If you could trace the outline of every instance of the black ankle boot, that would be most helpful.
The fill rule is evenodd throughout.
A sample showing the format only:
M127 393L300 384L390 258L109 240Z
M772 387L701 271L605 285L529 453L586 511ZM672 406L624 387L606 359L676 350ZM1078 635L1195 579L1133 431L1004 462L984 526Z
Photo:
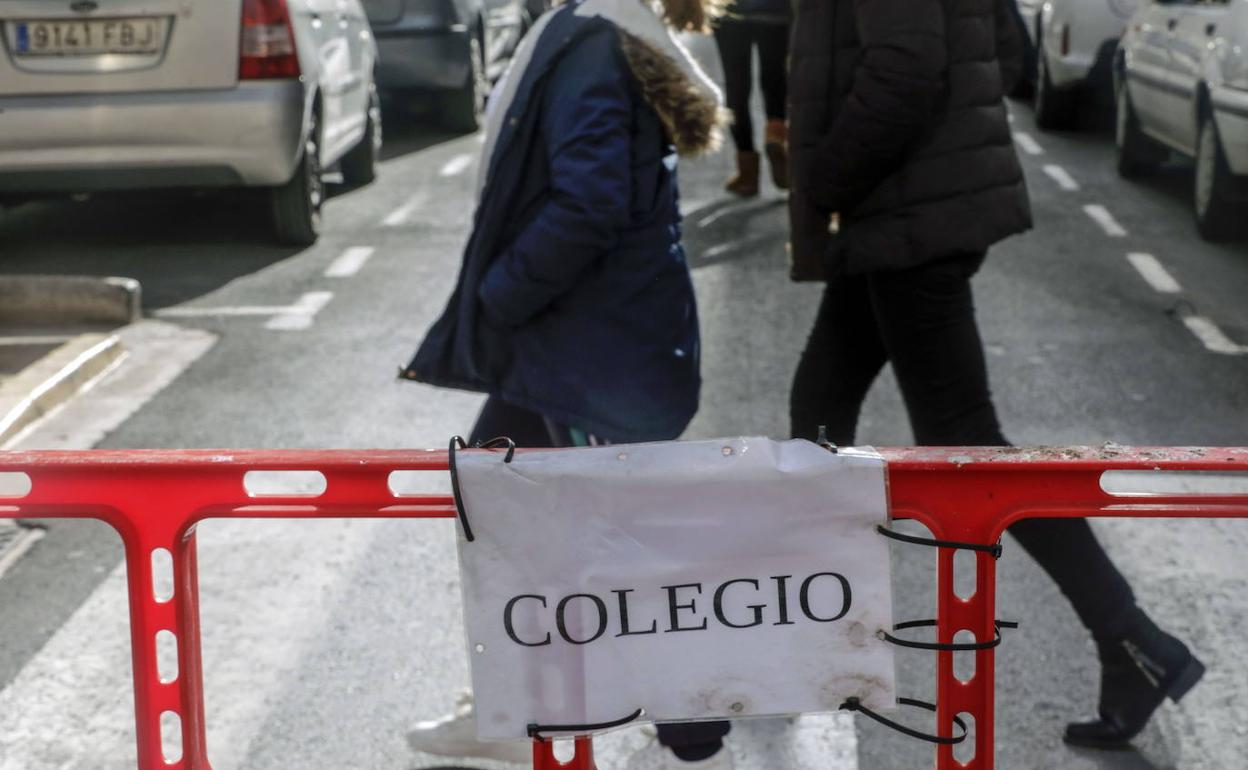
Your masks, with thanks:
M1067 744L1099 748L1118 748L1125 745L1142 730L1153 713L1167 696L1177 703L1198 681L1204 673L1204 667L1183 642L1159 629L1144 613L1133 608L1126 633L1111 640L1098 641L1097 646L1102 668L1098 721L1068 724L1064 737Z

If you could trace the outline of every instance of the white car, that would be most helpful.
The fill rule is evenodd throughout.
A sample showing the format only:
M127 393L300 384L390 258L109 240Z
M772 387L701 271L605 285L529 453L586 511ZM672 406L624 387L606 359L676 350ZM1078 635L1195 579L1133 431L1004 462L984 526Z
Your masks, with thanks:
M371 181L381 137L380 108L373 80L377 52L360 0L0 0L0 199L21 199L37 195L147 188L265 187L275 234L283 243L307 245L318 237L324 189L321 170L337 163L349 184Z
M1128 20L1139 5L1147 0L1016 0L1031 38L1035 57L1035 113L1037 125L1044 130L1068 127L1074 120L1078 93L1084 86L1109 85L1113 56Z
M1116 65L1118 170L1126 178L1166 159L1170 149L1195 159L1193 208L1200 235L1213 240L1230 234L1243 216L1248 184L1248 0L1189 0L1177 2L1150 2L1135 15L1122 42Z

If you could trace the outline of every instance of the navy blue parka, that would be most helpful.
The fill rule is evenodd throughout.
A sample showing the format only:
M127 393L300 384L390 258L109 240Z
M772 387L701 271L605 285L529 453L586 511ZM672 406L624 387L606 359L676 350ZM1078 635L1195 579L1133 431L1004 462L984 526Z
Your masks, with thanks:
M696 411L700 386L698 325L692 285L680 239L675 150L655 110L647 103L623 53L617 28L603 18L578 16L572 3L551 17L519 82L495 146L456 287L445 310L401 375L430 384L490 393L560 423L617 442L673 439L680 435Z

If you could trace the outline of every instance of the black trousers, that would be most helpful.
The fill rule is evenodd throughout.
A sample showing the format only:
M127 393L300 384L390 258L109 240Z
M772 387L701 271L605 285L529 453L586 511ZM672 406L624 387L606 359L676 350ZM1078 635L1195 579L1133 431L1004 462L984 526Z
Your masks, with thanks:
M790 402L792 436L814 440L821 425L826 426L831 442L852 446L861 406L874 379L890 361L900 386L917 444L932 446L1006 446L990 395L982 345L975 319L970 279L985 259L983 254L960 255L901 271L880 272L836 278L827 285L817 317L794 378ZM1095 538L1089 524L1082 518L1020 521L1008 530L1057 584L1096 639L1113 638L1134 602L1132 590Z
M483 442L495 437L506 436L512 439L518 447L547 448L607 443L554 422L537 413L510 404L495 396L491 396L487 400L470 434L469 443ZM694 761L710 756L722 747L722 740L731 727L727 722L690 723L656 724L659 741L683 759Z
M784 119L786 115L787 85L787 63L789 40L789 24L769 23L737 19L723 19L717 22L714 33L724 72L726 105L735 116L730 133L739 152L755 152L750 106L753 76L752 60L754 46L758 47L760 66L759 77L767 119Z

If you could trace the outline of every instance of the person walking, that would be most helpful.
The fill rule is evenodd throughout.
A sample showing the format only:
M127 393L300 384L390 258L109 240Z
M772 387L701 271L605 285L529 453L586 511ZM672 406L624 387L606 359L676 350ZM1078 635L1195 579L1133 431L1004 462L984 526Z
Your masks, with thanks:
M736 149L737 169L724 188L745 198L758 195L760 187L760 157L755 144L751 101L754 49L758 50L759 76L765 115L764 146L774 185L781 190L788 190L788 156L786 118L787 86L787 64L790 32L791 0L734 0L723 16L714 22L714 35L723 69L726 103L733 116L731 133Z
M815 439L821 425L835 444L852 444L862 401L885 363L893 365L918 445L1007 446L993 406L970 283L992 244L1031 227L1028 196L1002 99L1021 71L1021 42L1015 20L1000 0L800 0L794 23L790 89L790 134L793 174L790 201L792 278L827 281L817 316L794 377L789 406L793 436ZM1074 745L1117 748L1136 736L1166 696L1178 701L1201 677L1204 667L1181 641L1160 629L1136 603L1132 590L1082 519L1020 521L1008 530L1059 586L1096 642L1102 670L1097 720L1068 725L1063 739Z
M643 0L582 0L545 15L523 41L506 76L495 89L487 117L478 206L456 286L447 307L401 374L406 379L489 394L469 438L472 444L503 435L528 448L676 439L697 411L700 385L700 340L693 287L681 242L676 157L696 155L715 147L724 117L718 90L668 30L704 31L712 10L700 0L661 0L662 19ZM530 762L530 742L478 743L469 694L450 716L418 724L407 734L411 747L431 754ZM723 743L726 723L657 725L662 767L714 770L732 767Z

